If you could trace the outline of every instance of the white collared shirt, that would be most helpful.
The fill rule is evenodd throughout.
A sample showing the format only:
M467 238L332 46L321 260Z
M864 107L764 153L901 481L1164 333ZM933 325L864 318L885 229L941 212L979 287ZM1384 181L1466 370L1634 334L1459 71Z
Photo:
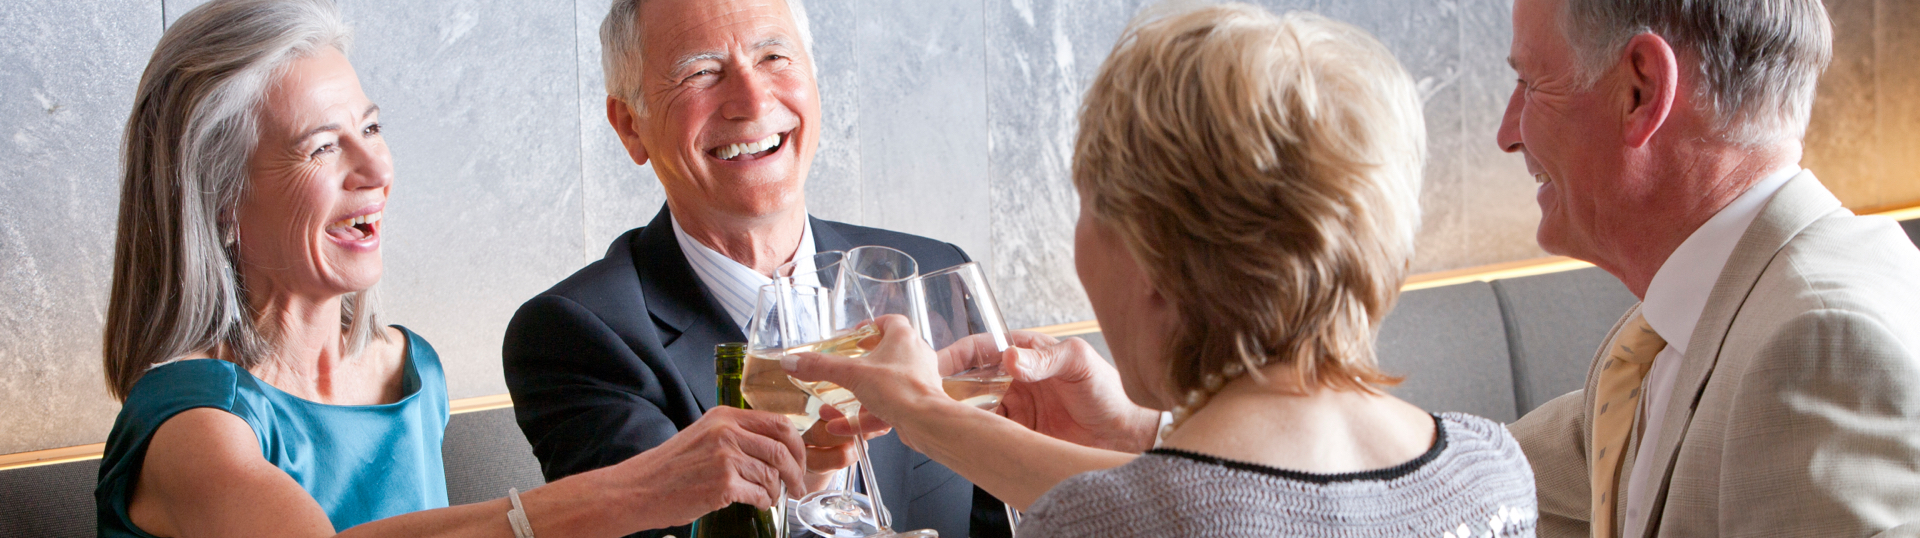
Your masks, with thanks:
M1639 536L1643 534L1650 507L1658 485L1652 475L1656 449L1673 388L1692 335L1708 301L1711 292L1740 239L1773 195L1803 169L1794 165L1769 175L1755 184L1694 231L1665 261L1650 282L1641 305L1641 312L1655 332L1668 343L1655 357L1643 386L1640 422L1642 436L1626 486L1625 523L1622 536Z
M761 287L772 283L772 278L722 254L687 235L675 217L669 216L678 246L700 282L716 299L744 334ZM797 273L812 271L812 259L817 252L809 221L803 228L799 245L792 259L801 261Z

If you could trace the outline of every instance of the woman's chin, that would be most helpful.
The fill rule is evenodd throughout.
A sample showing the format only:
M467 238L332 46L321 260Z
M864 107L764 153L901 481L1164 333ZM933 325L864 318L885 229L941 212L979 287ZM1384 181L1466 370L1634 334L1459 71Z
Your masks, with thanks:
M327 273L323 278L329 282L331 288L341 294L362 292L375 286L380 280L383 274L383 267L379 256L377 252L370 255L355 256L362 259L338 260L329 264Z

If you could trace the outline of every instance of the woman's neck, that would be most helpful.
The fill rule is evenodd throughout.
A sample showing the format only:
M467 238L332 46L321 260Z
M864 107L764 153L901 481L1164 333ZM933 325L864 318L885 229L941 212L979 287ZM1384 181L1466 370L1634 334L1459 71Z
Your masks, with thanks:
M266 359L249 369L254 376L287 393L317 402L339 404L381 403L389 399L388 381L372 375L379 365L345 355L341 328L342 300L339 296L317 298L291 294L257 294L253 306L258 315L255 325L270 354ZM380 357L378 339L374 339L358 356Z
M1164 438L1163 446L1296 471L1325 474L1355 472L1387 468L1416 458L1431 448L1435 434L1432 417L1417 407L1388 395L1326 388L1302 391L1289 365L1277 364L1261 369L1266 381L1245 374L1230 382Z

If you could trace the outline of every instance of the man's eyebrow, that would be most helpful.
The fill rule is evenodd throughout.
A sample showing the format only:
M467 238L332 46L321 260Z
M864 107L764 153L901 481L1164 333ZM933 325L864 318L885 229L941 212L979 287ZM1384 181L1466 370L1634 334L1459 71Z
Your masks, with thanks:
M693 53L683 57L674 63L674 66L670 73L678 73L683 71L693 64L704 61L723 61L726 57L726 53L715 51Z
M779 36L773 36L762 40L754 45L754 50L762 50L770 48L787 47L791 45L786 38Z

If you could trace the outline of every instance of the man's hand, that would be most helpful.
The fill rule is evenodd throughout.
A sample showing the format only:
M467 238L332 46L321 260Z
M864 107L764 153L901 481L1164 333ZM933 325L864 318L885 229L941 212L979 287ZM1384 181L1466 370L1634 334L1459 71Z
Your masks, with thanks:
M1014 378L1014 383L998 409L998 413L1035 431L1059 439L1090 447L1140 454L1151 447L1159 425L1159 413L1135 404L1127 398L1116 370L1083 340L1076 338L1059 341L1037 333L1014 331L1010 336L1015 347L1005 351L1003 366Z
M615 474L641 490L641 506L651 507L655 529L685 524L705 514L736 502L767 508L779 498L783 484L787 491L802 491L802 461L806 454L800 436L785 417L770 413L717 406L663 444L639 454L615 466Z
M825 489L834 474L857 461L852 427L838 410L830 406L821 406L819 420L801 436L806 446L806 491L799 493L789 491L789 496L798 497ZM862 413L860 425L868 440L887 434L891 429L889 425L875 417Z

